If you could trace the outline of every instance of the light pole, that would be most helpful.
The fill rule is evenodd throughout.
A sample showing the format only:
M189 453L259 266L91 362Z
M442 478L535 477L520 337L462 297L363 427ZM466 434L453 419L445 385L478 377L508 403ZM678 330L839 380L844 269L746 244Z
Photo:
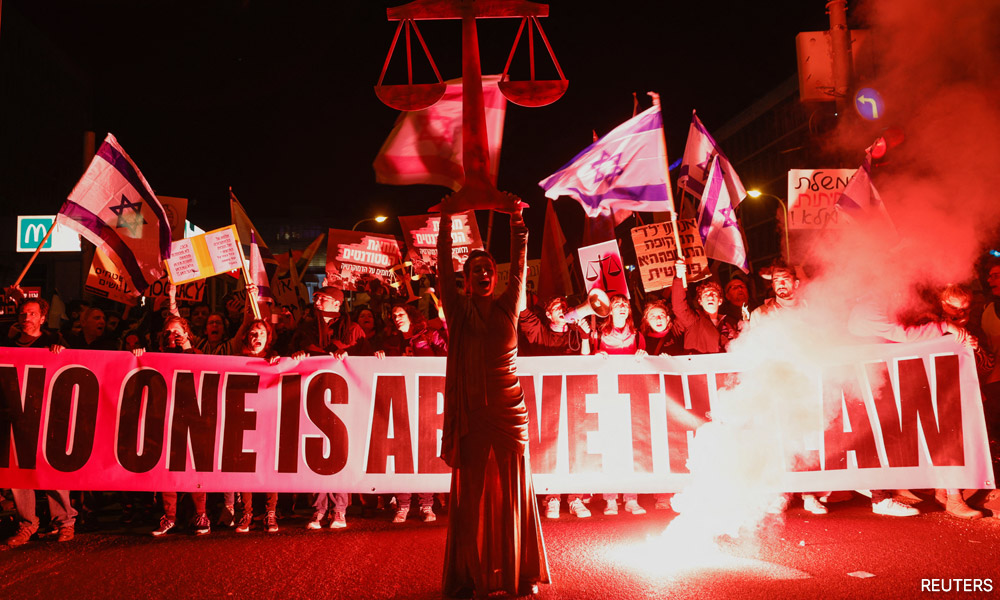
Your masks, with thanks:
M763 196L767 196L777 200L783 209L785 218L784 225L785 259L788 264L791 264L789 237L789 233L788 233L790 224L789 219L789 213L787 203L781 198L772 194L762 192L757 189L751 189L746 191L748 196L755 199Z
M365 218L358 221L353 225L351 230L355 231L360 224L370 221L373 221L377 223L381 223L385 222L388 218L387 216L379 215L378 216L369 218Z

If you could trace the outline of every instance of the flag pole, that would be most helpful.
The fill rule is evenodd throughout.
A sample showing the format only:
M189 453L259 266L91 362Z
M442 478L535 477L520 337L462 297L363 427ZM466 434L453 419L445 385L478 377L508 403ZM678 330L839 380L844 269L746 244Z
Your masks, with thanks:
M242 244L237 244L240 254L244 283L248 290L247 296L247 300L250 304L256 320L260 320L261 316L259 307L256 298L252 297L253 295L249 293L249 287L252 283L247 262L242 250ZM253 231L251 231L251 236L253 240Z
M28 270L35 260L40 252L42 247L46 244L56 226L56 222L54 219L51 227L49 227L45 235L37 247L12 287L18 287Z
M647 93L652 99L653 105L659 110L661 117L661 134L660 138L661 148L664 157L664 161L665 172L667 176L666 181L666 186L669 194L670 189L669 172L669 159L667 158L665 134L663 126L662 111L659 94L651 91ZM677 254L678 258L683 259L684 257L679 234L677 215L671 195L670 204L670 217ZM686 274L681 277L684 288L687 288L687 279Z

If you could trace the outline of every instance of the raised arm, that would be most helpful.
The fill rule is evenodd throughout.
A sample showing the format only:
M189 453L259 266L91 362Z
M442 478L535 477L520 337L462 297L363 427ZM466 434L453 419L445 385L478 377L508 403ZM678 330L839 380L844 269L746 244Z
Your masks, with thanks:
M442 303L446 305L452 305L457 292L452 255L452 213L445 210L446 200L442 205L437 244L437 271L438 285Z
M528 231L523 219L522 211L520 207L512 214L510 226L511 232L511 246L510 255L511 259L508 285L503 295L512 297L514 311L519 312L526 308L526 297L524 287L527 241Z

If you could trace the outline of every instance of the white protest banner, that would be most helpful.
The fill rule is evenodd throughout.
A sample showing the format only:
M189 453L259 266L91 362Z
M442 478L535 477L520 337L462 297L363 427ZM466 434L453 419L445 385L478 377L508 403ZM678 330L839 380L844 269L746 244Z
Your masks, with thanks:
M788 173L788 196L787 204L790 229L833 229L842 227L843 220L839 218L839 213L835 208L837 202L851 177L857 169L791 169Z
M263 359L148 352L138 359L130 353L66 350L56 356L46 349L9 349L0 361L0 482L15 488L43 489L320 492L447 492L450 472L440 457L445 357L283 359L273 366ZM795 374L815 384L789 406L777 403L766 414L710 423L713 460L754 461L752 467L769 490L790 492L863 489L990 488L995 487L973 354L947 336L930 342L832 348L826 361ZM685 357L581 356L518 358L518 372L527 405L529 453L537 493L677 492L688 483L689 440L714 413L728 414L720 398L761 363L760 357L728 353ZM745 446L718 437L721 426ZM795 415L792 429L783 416Z
M674 277L674 264L678 257L672 221L665 221L632 228L631 233L644 291L650 292L670 287ZM677 220L679 236L686 264L689 281L698 281L709 276L708 262L695 219Z
M244 257L235 225L226 226L200 235L175 241L171 246L171 257L165 261L170 281L176 285L242 269L244 264Z
M596 288L604 290L609 296L617 293L630 297L626 276L617 241L611 240L579 248L580 265L583 275L587 292Z

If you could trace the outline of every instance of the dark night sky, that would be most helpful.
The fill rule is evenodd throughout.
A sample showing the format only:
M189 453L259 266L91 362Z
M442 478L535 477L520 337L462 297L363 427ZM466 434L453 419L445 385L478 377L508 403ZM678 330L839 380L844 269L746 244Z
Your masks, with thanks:
M372 92L396 26L385 17L385 8L400 2L305 0L136 1L132 0L5 0L0 29L0 123L3 140L0 162L0 209L3 215L56 212L82 171L82 131L113 132L159 194L191 198L189 219L207 230L228 223L227 189L231 184L253 219L300 217L343 228L380 211L409 215L423 212L446 192L444 188L425 186L394 187L375 184L371 162L399 114L381 103ZM692 109L696 109L711 131L795 72L795 33L828 28L823 0L772 2L667 2L661 1L616 2L553 2L543 25L570 84L565 97L545 108L508 107L498 187L520 194L534 207L525 217L540 230L545 198L537 184L590 143L593 128L601 135L631 116L633 91L647 107L646 90L662 94L670 160L681 156ZM445 79L461 76L459 22L424 22L420 28ZM483 72L501 72L516 31L517 20L480 21ZM539 78L554 73L539 43ZM398 46L393 64L401 66L403 54Z

